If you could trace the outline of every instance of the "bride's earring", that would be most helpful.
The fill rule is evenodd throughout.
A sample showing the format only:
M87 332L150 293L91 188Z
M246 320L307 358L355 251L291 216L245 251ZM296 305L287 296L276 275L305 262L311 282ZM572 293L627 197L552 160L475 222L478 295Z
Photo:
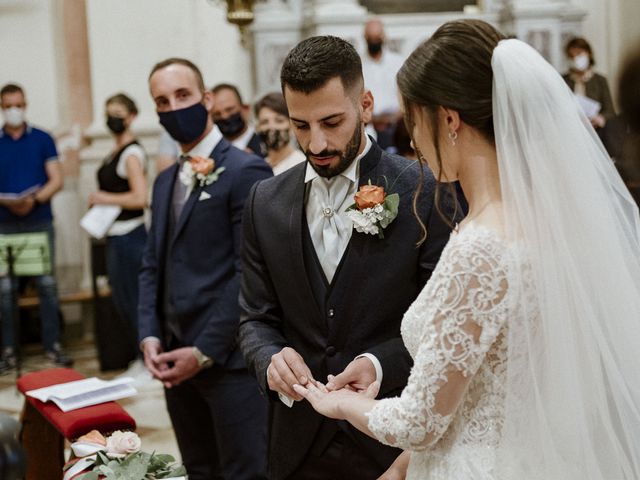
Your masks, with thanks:
M458 137L458 135L456 131L452 131L454 132L449 132L448 136L453 146L456 146L456 141Z

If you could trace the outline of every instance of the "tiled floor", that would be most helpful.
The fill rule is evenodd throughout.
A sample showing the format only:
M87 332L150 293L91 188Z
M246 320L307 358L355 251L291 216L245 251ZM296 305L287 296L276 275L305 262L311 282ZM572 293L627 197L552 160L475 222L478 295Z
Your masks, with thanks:
M162 386L158 381L152 380L138 388L138 395L118 402L134 417L138 425L137 432L142 440L142 450L150 452L167 453L173 455L176 459L180 459L179 453L169 418L166 410ZM95 348L91 340L81 340L66 346L66 350L75 360L74 368L88 377L94 376L105 379L113 378L123 371L115 371L104 373L100 372ZM15 389L15 372L0 374L0 412L9 413L17 419L21 410L23 401L22 395ZM39 346L35 345L25 348L23 373L49 368Z

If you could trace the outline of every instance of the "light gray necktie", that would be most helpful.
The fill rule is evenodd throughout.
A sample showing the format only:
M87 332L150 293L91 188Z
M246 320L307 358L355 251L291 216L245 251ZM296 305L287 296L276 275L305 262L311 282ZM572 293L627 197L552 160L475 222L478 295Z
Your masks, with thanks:
M351 186L351 180L339 174L328 182L322 178L317 179L321 202L321 210L322 220L320 224L322 230L312 237L318 258L327 279L331 283L348 242L348 238L345 234L345 224L341 214L339 213Z
M177 223L186 202L186 199L188 188L180 179L180 172L185 161L190 161L191 156L185 155L181 155L179 158L178 172L175 181L173 190L172 201L173 217L175 222Z

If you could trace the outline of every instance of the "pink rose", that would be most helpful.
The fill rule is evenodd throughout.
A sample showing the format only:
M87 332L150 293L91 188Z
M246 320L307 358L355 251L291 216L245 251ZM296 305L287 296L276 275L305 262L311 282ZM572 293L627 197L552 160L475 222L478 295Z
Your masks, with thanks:
M363 185L355 195L355 202L359 210L363 210L367 208L371 208L378 204L382 204L385 200L386 194L383 187L372 185Z
M204 157L197 156L193 156L190 161L192 169L196 174L208 175L213 171L215 167L215 163L213 159Z
M137 452L141 449L141 441L138 435L134 432L130 432L114 431L107 439L107 453L120 454L126 455Z

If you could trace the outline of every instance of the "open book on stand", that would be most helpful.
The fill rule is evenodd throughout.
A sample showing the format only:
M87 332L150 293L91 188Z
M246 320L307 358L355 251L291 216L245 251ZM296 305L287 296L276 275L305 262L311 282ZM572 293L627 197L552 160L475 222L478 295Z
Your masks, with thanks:
M137 394L137 391L131 384L135 379L127 377L106 381L93 377L85 379L50 386L26 392L26 395L37 399L43 402L52 401L64 412L66 412L88 406L99 404L132 396Z

